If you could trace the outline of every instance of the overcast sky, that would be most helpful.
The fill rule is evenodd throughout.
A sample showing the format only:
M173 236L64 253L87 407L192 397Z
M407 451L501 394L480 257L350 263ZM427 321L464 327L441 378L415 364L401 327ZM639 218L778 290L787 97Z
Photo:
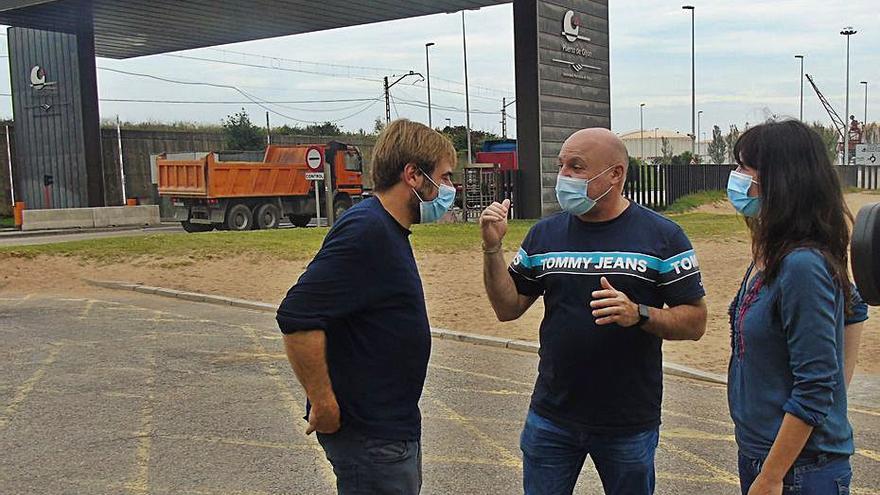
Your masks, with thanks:
M348 130L371 129L375 118L384 117L381 77L413 70L425 73L424 43L431 41L431 75L434 126L465 123L460 14L438 15L126 60L98 59L99 67L177 80L206 82L237 87L255 98L270 102L272 125L332 120ZM851 38L851 110L861 121L864 110L864 87L858 81L869 80L869 122L880 116L880 11L875 0L822 1L817 0L696 1L697 110L703 110L702 131L706 134L714 123L726 130L729 125L760 122L770 115L798 116L799 64L794 54L806 55L805 68L842 116L844 112L846 41L838 32L850 24L860 32ZM612 130L623 132L639 129L639 103L645 102L645 129L661 128L686 132L690 130L690 14L677 2L662 0L610 0ZM243 106L261 124L266 110L250 102L234 89L184 85L99 69L98 75L102 117L127 120L190 121L214 123ZM513 25L511 4L467 12L468 63L473 127L501 134L501 98L514 99ZM391 114L427 122L425 84L409 78L392 89L395 104ZM831 122L807 82L804 92L805 119ZM110 99L233 102L212 104L106 101ZM11 117L10 97L0 97L0 116ZM9 94L8 70L0 74L0 93ZM515 119L508 120L510 135L515 135ZM515 116L515 104L508 109Z

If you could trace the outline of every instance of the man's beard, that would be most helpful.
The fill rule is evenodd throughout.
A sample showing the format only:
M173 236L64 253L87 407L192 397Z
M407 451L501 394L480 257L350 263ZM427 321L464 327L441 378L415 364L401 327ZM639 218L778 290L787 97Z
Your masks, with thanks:
M419 197L424 199L430 191L430 187L434 187L426 180L421 190L416 190L418 197L415 193L411 194L411 202L409 203L409 207L413 224L417 224L421 223L421 210Z

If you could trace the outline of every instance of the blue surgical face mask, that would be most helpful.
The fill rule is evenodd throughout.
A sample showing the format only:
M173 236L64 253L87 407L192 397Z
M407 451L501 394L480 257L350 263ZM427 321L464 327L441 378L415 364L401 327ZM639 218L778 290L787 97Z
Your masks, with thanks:
M438 188L438 195L433 201L424 201L415 189L411 189L420 201L420 223L424 224L436 222L445 214L452 205L454 201L456 193L456 188L443 184L437 185L430 177L430 176L420 169L425 178Z
M729 178L727 189L728 199L737 211L747 217L756 217L761 207L761 197L750 197L748 193L752 183L760 184L749 175L735 171L731 171Z
M610 187L606 192L594 199L589 197L587 190L589 183L613 168L613 165L601 172L591 179L579 179L566 177L561 174L557 176L556 193L557 199L562 209L577 216L583 215L592 209L596 203L609 193L613 189Z

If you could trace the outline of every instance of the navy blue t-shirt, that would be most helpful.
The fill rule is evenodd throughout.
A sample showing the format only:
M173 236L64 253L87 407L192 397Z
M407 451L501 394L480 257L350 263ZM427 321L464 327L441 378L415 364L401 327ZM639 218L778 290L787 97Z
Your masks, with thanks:
M530 230L509 269L520 294L544 297L545 313L540 329L539 371L530 406L538 413L558 423L593 433L632 433L653 428L660 424L662 393L662 340L636 326L624 328L614 324L596 325L590 306L593 291L601 289L600 278L604 275L615 289L622 291L634 302L658 308L693 302L705 296L698 263L690 242L680 227L670 220L633 202L620 216L607 222L587 223L564 211L540 221Z
M326 354L331 382L340 408L343 428L350 427L370 436L395 440L416 440L420 438L421 418L418 403L423 389L431 345L430 331L421 281L408 237L410 233L393 218L376 198L369 198L349 209L330 230L321 249L282 302L277 313L277 321L283 333L321 329L326 333Z

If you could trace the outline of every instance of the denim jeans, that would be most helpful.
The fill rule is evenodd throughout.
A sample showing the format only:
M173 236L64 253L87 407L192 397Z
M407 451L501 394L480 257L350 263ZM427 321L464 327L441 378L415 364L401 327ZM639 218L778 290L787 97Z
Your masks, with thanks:
M653 495L655 485L654 456L659 439L659 428L654 428L640 433L624 435L586 433L560 426L530 410L521 437L521 448L523 452L523 482L525 495L559 495L572 493L587 455L592 458L607 495Z
M798 460L784 478L783 483L783 495L849 495L852 472L849 456L837 456L821 455L814 459ZM751 486L761 471L764 459L753 459L739 453L739 475L742 494L747 495Z
M339 431L329 435L318 433L317 437L333 470L337 480L337 494L344 495L416 495L420 492L422 482L422 463L421 446L419 441L399 441L368 437L350 428L344 428Z

